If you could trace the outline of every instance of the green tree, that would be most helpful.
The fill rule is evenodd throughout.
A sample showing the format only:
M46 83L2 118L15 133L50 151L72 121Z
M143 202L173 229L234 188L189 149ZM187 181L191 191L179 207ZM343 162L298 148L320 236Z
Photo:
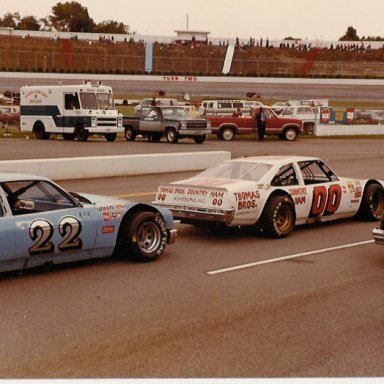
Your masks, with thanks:
M93 32L97 33L124 34L129 33L129 26L123 24L123 23L112 20L108 20L100 23L96 24L93 30Z
M18 24L17 29L21 30L25 30L36 31L40 30L40 25L36 18L33 16L26 16L22 18Z
M357 30L351 26L349 26L345 34L345 35L340 38L339 37L339 41L359 41L360 39L358 35L357 34Z
M92 32L94 27L94 23L93 19L89 16L87 8L82 6L81 4L75 1L70 2L58 3L52 7L52 16L49 18L52 25L57 31L80 32Z
M18 24L20 20L20 14L17 12L13 13L6 13L2 19L0 19L0 26L3 27L8 27L12 28L17 29Z

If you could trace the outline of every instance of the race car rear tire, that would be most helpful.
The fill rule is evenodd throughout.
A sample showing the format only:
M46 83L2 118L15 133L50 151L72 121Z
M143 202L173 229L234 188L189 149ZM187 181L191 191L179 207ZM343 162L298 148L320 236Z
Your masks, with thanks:
M377 183L373 183L366 186L361 203L359 211L360 216L364 219L370 221L376 221L380 219L381 215L384 211L384 188Z
M164 251L167 241L167 234L166 225L161 215L153 212L144 212L136 212L133 217L131 217L129 222L125 223L120 233L120 238L118 248L118 254L121 256L133 261L142 262L148 262L153 261L159 257Z
M262 217L261 224L263 231L269 236L275 238L280 238L287 237L291 233L294 228L295 222L295 209L294 204L290 198L286 196L272 196L268 201L264 209Z

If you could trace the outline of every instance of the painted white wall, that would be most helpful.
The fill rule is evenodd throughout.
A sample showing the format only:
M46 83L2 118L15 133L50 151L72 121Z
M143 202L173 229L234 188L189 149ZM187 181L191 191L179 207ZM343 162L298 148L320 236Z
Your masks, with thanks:
M43 159L14 160L0 161L0 171L9 171L35 174L48 177L54 180L83 179L90 178L120 176L185 171L202 170L218 162L231 158L231 153L226 151L210 151L206 152L192 152L161 154L148 154L113 156L98 156L67 158Z

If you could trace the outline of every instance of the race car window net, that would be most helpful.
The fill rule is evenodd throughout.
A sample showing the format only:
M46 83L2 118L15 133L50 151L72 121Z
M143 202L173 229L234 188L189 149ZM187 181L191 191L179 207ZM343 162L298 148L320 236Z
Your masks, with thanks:
M336 175L332 171L329 167L322 162L318 160L312 161L304 161L298 163L302 174L303 178L305 184L312 184L328 182L333 181L337 181L338 179Z
M278 172L274 178L273 179L271 183L272 186L277 186L298 185L298 181L297 177L296 172L293 167L292 164L287 164L280 168Z
M239 162L229 162L227 163L221 163L210 168L209 168L195 176L199 177L210 178L233 179L255 181L259 180L263 176L270 170L272 166L267 164L261 163Z

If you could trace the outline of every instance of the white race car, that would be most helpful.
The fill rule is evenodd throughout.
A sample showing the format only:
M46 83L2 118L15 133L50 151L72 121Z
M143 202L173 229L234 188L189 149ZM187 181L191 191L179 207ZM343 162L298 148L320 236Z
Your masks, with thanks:
M253 156L224 161L188 179L159 185L154 204L171 209L175 219L179 219L181 223L200 224L204 223L213 224L221 223L227 226L250 226L257 225L269 236L278 238L288 236L296 225L347 218L358 215L367 220L378 220L384 209L384 182L379 180L361 180L339 177L320 159L312 157L292 156Z

